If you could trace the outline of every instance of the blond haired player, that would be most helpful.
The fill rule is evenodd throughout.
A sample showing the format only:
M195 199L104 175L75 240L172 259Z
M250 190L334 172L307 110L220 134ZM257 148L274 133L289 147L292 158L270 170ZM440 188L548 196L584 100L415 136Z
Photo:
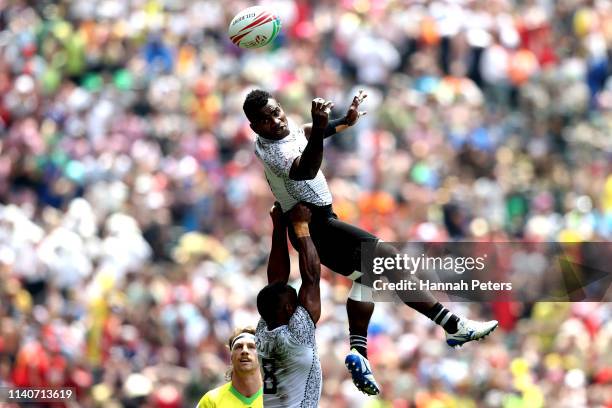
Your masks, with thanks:
M231 351L231 362L230 381L225 384L206 393L198 403L197 408L263 408L262 387L262 381L256 348L255 337L255 330L251 328L244 328L236 331L233 336L229 339L228 344Z

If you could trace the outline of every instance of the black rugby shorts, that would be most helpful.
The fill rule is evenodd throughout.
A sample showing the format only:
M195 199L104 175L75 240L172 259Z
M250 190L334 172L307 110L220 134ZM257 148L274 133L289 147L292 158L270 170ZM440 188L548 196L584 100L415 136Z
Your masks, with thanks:
M331 205L320 207L307 203L303 203L311 209L312 217L309 226L311 238L318 252L321 263L333 271L347 277L356 271L361 271L361 243L366 242L377 242L378 238L369 232L339 220ZM289 221L289 237L295 249L296 236Z

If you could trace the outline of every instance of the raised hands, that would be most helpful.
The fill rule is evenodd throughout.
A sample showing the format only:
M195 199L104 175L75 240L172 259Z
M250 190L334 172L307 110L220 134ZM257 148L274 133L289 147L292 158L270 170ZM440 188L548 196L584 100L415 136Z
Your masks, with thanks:
M358 109L360 104L364 101L367 96L364 90L359 90L359 93L354 97L345 117L346 123L349 126L353 126L361 116L368 114L366 111L359 111Z
M312 119L312 124L313 128L322 129L326 128L328 124L329 120L329 115L334 104L330 101L327 101L322 98L315 98L312 102L312 107L311 111Z

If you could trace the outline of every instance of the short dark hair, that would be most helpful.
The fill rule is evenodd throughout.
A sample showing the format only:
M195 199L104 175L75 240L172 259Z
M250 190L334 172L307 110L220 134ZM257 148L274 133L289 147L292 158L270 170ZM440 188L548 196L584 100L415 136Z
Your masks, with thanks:
M264 287L259 293L257 297L257 308L259 313L266 323L268 323L273 320L282 296L288 293L294 293L297 298L297 294L295 289L284 282L275 282Z
M266 105L268 101L272 96L267 91L256 89L248 93L245 99L243 106L243 110L250 122L256 121L258 115L261 109Z

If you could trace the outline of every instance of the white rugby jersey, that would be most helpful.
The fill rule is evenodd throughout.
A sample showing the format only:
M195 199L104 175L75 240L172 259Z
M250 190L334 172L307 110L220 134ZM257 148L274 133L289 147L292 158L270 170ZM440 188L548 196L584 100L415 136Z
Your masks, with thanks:
M269 331L264 320L260 319L256 331L256 342L259 360L263 378L263 387L264 407L269 408L317 408L320 400L322 384L322 373L315 338L315 325L305 308L299 305L286 326L281 326Z
M275 197L280 203L283 212L287 212L296 204L301 201L307 202L319 206L324 206L332 203L332 197L325 177L320 169L314 179L310 180L295 181L289 178L289 173L294 160L301 155L307 144L307 140L302 127L288 119L289 135L280 140L270 140L257 135L255 143L255 154L262 161L267 180Z

